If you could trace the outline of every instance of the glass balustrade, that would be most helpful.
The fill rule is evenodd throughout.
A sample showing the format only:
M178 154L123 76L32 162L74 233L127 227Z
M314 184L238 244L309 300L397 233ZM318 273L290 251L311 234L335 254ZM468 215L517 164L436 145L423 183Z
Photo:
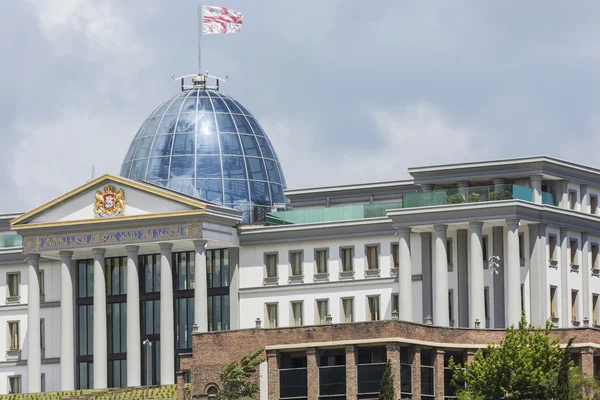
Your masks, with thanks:
M0 235L0 249L6 249L22 247L23 239L20 235L14 234L2 234L4 235Z

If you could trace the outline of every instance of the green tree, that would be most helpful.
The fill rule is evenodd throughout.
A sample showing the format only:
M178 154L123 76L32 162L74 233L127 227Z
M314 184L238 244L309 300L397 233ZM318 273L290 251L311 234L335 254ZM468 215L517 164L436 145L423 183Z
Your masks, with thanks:
M594 381L582 377L570 359L571 340L566 348L562 348L558 340L550 337L551 324L547 323L545 329L536 328L527 323L523 313L518 329L512 326L508 329L506 337L497 345L488 345L486 351L479 350L471 361L462 366L450 359L450 368L454 371L453 382L465 382L466 387L459 388L458 398L464 400L481 400L507 398L517 400L559 399L563 400L582 399L582 388L593 388Z
M380 391L378 399L381 400L395 400L395 393L393 377L392 372L391 362L388 358L387 364L381 381L380 387Z
M219 400L235 400L243 398L255 399L259 391L259 383L255 376L259 366L265 359L259 357L263 352L262 347L255 352L245 356L239 361L232 361L220 374L221 387L218 396Z

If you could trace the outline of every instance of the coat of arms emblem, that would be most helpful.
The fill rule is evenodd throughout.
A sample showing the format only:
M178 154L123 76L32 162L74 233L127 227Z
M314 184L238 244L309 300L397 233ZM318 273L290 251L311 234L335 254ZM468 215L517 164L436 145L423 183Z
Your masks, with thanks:
M108 185L103 188L104 192L103 194L99 189L95 194L94 214L96 218L124 215L126 203L124 198L125 194L122 188L115 192L115 187Z

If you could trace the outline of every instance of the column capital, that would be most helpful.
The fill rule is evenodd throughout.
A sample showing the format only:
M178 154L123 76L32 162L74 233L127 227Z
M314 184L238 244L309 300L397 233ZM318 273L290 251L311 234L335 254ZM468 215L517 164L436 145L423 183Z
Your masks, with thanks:
M106 252L106 249L104 248L93 248L92 251L93 255L100 255L104 256Z
M541 174L534 174L529 176L530 180L533 182L541 181L543 179L543 175Z
M28 262L35 261L39 261L40 257L40 254L36 253L30 253L32 254L28 254L25 259Z
M206 240L194 240L193 243L196 248L201 248L206 249L208 245L208 241Z
M437 225L433 225L435 232L446 232L448 227L448 225L444 224L435 224Z
M162 250L171 250L173 246L173 243L167 242L161 242L163 243L159 243L159 248Z
M518 227L520 220L517 218L509 218L505 220L505 221L508 227Z
M267 350L266 353L266 357L268 358L272 358L277 357L278 353L276 350Z
M317 351L316 348L312 347L308 348L306 350L307 355L312 356L314 356L315 355Z
M441 349L436 349L436 354L441 355L439 354L444 355L445 353L445 351Z
M125 245L126 252L136 252L136 254L139 250L140 246L134 245L127 245L126 247Z
M345 348L345 352L348 353L354 353L355 351L355 345L346 345Z
M469 223L469 227L472 229L480 229L483 227L484 223L485 222L479 221L470 221Z
M386 346L386 350L389 351L399 351L400 349L400 345L397 343L387 343Z
M66 257L67 257L71 258L73 254L73 251L72 251L62 250L64 251L59 251L59 255L61 258Z

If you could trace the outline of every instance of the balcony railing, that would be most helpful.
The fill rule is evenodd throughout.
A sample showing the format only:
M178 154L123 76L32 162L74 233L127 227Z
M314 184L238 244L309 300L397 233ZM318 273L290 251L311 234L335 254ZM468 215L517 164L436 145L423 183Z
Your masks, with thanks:
M14 234L8 234L4 235L0 235L0 249L6 249L22 247L23 239L20 235Z

